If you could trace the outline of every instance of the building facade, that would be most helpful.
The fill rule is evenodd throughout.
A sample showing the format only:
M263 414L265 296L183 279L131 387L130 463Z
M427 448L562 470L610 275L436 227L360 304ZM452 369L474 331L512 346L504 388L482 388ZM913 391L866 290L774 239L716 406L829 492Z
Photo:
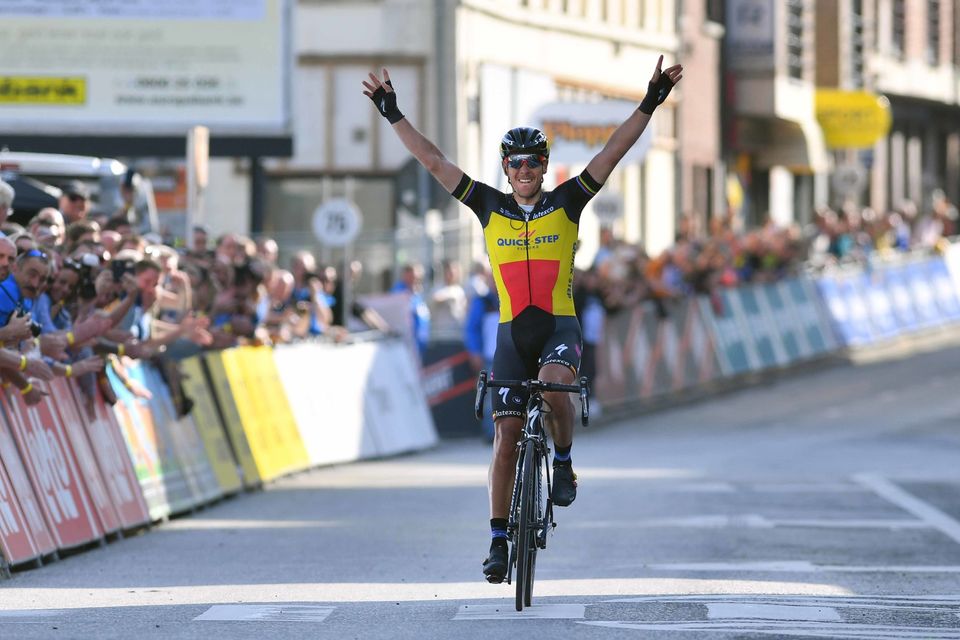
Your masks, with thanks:
M294 157L266 162L266 214L262 231L277 236L283 244L316 248L322 260L340 258L342 251L312 247L311 216L318 205L329 197L345 196L355 201L363 214L363 233L353 250L372 274L381 272L398 261L452 258L462 261L483 258L480 229L471 212L437 189L432 179L417 168L392 131L360 91L369 71L387 67L398 91L400 107L411 122L472 177L505 189L497 148L504 131L519 125L542 126L554 137L547 187L579 172L613 129L637 107L660 54L666 67L677 61L681 45L678 0L386 0L362 2L300 0L295 6ZM677 114L686 80L659 109L647 133L608 181L596 206L585 211L581 227L581 265L593 257L601 224L612 226L620 236L656 252L672 244L682 198L693 202L695 196L680 192L681 174L688 171L680 162L682 116ZM222 194L211 194L209 209L236 210L243 206L245 166L224 160L212 168L211 184L220 179ZM709 148L696 161L714 170Z

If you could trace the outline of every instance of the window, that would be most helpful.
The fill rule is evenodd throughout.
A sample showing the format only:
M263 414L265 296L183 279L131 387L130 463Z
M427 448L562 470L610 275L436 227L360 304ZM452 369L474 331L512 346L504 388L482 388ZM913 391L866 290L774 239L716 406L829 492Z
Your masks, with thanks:
M804 0L787 0L787 10L786 14L787 22L787 69L789 77L800 79L803 77L804 65Z
M708 21L723 25L725 22L724 14L725 8L725 4L724 0L707 0L706 15Z
M862 0L852 0L851 5L851 46L850 79L853 87L863 87L864 83L864 26Z
M893 0L892 32L891 37L892 52L896 57L903 58L905 53L905 0Z
M940 53L940 33L939 28L940 4L940 0L927 0L927 43L926 54L928 63L935 66L939 63Z

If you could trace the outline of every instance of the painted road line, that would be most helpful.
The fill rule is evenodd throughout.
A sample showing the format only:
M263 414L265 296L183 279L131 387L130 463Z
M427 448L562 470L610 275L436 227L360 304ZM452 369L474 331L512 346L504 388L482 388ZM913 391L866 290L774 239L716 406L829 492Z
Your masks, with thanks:
M786 528L867 529L899 530L904 529L921 529L932 528L931 524L921 520L893 519L831 519L827 518L813 519L771 519L758 514L726 515L712 515L708 514L669 518L659 518L628 520L614 520L571 523L568 527L578 529L632 528L638 529L655 528L681 528L704 529L736 528L759 529Z
M908 596L868 595L858 596L788 595L726 594L720 595L692 595L662 596L641 596L603 600L602 604L613 603L655 603L662 604L666 602L683 604L687 603L702 604L712 602L760 602L779 604L791 604L800 603L808 605L813 604L832 607L851 607L859 609L879 608L884 609L895 609L899 611L934 611L955 610L960 604L960 595L930 595Z
M956 542L960 543L960 522L930 504L919 499L883 477L873 474L859 474L853 477L858 482L894 504L933 526Z
M232 621L255 622L309 622L314 623L323 622L335 608L331 606L307 605L245 605L232 604L228 605L215 605L193 620L198 621Z
M793 604L789 605L747 602L713 602L707 604L707 618L713 620L738 620L749 619L795 621L820 622L842 622L842 618L837 610L831 607L825 607L815 604L803 605Z
M753 484L746 487L751 491L759 493L861 493L866 490L861 486L855 484L837 483L824 483L820 484L814 483L775 483L773 484Z
M706 623L698 622L651 622L647 623L612 621L581 621L577 624L610 628L643 631L675 631L689 632L693 631L732 634L732 633L766 635L777 637L811 637L850 640L960 640L960 630L909 626L807 623L773 624L765 622Z
M513 606L506 604L502 605L462 605L453 619L454 621L477 620L538 619L569 619L580 620L584 618L585 610L585 604L544 604L528 606L518 613Z
M745 572L823 573L960 573L960 566L952 565L909 565L875 566L820 565L805 561L758 561L756 562L744 562L666 563L651 564L642 566L653 570L666 571L706 572Z
M652 596L604 601L636 604L630 612L630 620L614 621L584 621L579 624L642 631L695 631L721 634L752 634L785 637L797 636L834 638L960 640L960 628L954 620L960 596L828 596L745 595L710 595Z

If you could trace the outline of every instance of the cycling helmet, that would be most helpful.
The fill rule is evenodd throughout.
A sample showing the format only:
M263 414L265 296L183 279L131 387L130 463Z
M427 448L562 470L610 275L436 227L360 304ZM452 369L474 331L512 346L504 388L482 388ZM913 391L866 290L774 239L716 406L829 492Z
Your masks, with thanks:
M540 155L549 158L549 143L543 132L538 129L530 127L517 127L508 131L503 137L500 144L501 160L515 153L527 153Z

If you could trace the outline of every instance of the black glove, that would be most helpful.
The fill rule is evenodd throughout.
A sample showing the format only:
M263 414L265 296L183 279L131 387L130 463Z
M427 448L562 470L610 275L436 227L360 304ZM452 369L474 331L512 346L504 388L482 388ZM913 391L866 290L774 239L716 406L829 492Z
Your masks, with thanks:
M661 73L656 82L652 81L648 83L648 92L638 107L641 112L652 115L656 107L664 102L674 85L667 74Z
M405 117L398 109L396 93L392 91L388 92L381 86L374 91L371 97L372 100L383 117L385 117L392 125ZM391 80L384 83L392 88L393 86Z

